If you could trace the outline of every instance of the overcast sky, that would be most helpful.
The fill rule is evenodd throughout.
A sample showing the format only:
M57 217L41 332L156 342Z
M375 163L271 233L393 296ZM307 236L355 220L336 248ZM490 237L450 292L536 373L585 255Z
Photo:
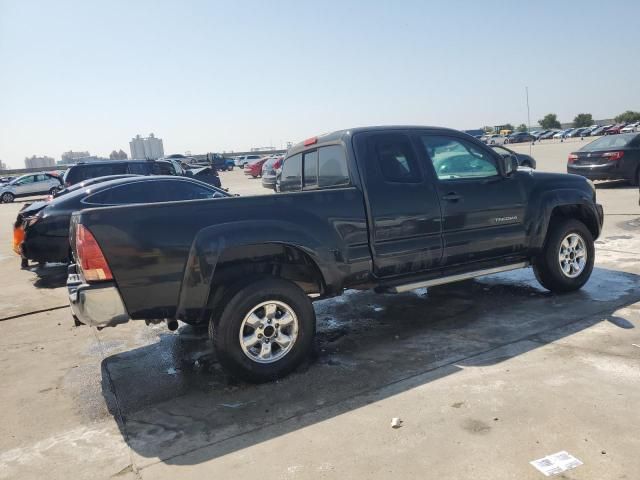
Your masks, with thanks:
M578 112L592 113L595 118L608 118L628 109L640 110L640 41L638 37L639 1L545 1L528 2L494 1L255 1L65 1L0 0L0 158L13 167L22 167L24 156L48 155L58 159L64 150L89 150L92 154L107 155L114 149L129 151L128 142L133 135L153 132L163 139L166 153L199 153L282 144L331 130L372 124L419 124L469 128L501 123L526 124L525 86L529 87L532 124L548 112L556 112L561 121L571 121Z

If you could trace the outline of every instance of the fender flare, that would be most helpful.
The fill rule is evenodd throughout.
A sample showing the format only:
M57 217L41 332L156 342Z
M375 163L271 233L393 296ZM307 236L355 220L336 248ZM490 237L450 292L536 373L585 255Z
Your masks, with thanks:
M561 207L578 207L584 210L595 222L598 227L598 235L594 235L595 238L599 235L601 227L599 220L599 216L593 199L584 191L577 189L568 188L566 189L559 189L541 193L540 199L538 205L530 205L530 215L535 212L541 212L536 216L532 216L532 221L529 232L531 239L530 247L536 250L541 249L544 245L552 216L555 209Z
M278 220L249 220L245 221L217 224L204 228L197 233L191 246L184 270L178 301L176 318L185 318L203 310L208 301L217 265L224 252L231 248L255 245L273 244L288 245L300 250L309 256L315 264L323 278L324 283L330 282L336 276L331 267L331 259L335 253L331 247L336 240L312 235L292 223Z

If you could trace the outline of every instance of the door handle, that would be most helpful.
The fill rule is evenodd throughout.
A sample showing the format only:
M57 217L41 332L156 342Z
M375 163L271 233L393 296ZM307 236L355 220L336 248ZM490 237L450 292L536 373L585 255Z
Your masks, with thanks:
M450 192L442 197L443 200L452 202L456 202L462 199L462 196L454 192Z

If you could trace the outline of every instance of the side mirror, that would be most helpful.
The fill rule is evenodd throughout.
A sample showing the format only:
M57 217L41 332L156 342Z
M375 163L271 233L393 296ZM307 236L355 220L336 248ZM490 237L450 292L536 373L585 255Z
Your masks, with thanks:
M513 173L517 171L519 165L516 157L512 155L504 156L499 157L501 158L503 176L509 176L513 174Z
M186 170L186 172L185 172L187 177L192 177L194 176L192 171L190 170Z

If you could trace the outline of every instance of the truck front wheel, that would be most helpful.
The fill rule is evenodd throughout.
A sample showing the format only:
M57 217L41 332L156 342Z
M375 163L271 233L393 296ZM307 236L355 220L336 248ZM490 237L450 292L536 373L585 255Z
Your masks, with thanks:
M581 221L571 219L567 220L554 221L550 226L544 249L534 263L534 270L536 277L543 287L555 293L561 293L574 291L580 289L589 279L593 269L595 256L593 235Z
M310 352L315 334L315 313L308 297L297 285L286 280L268 277L260 279L237 290L223 309L219 319L211 318L209 326L209 333L221 365L233 375L250 382L259 383L273 380L284 376L294 370Z

